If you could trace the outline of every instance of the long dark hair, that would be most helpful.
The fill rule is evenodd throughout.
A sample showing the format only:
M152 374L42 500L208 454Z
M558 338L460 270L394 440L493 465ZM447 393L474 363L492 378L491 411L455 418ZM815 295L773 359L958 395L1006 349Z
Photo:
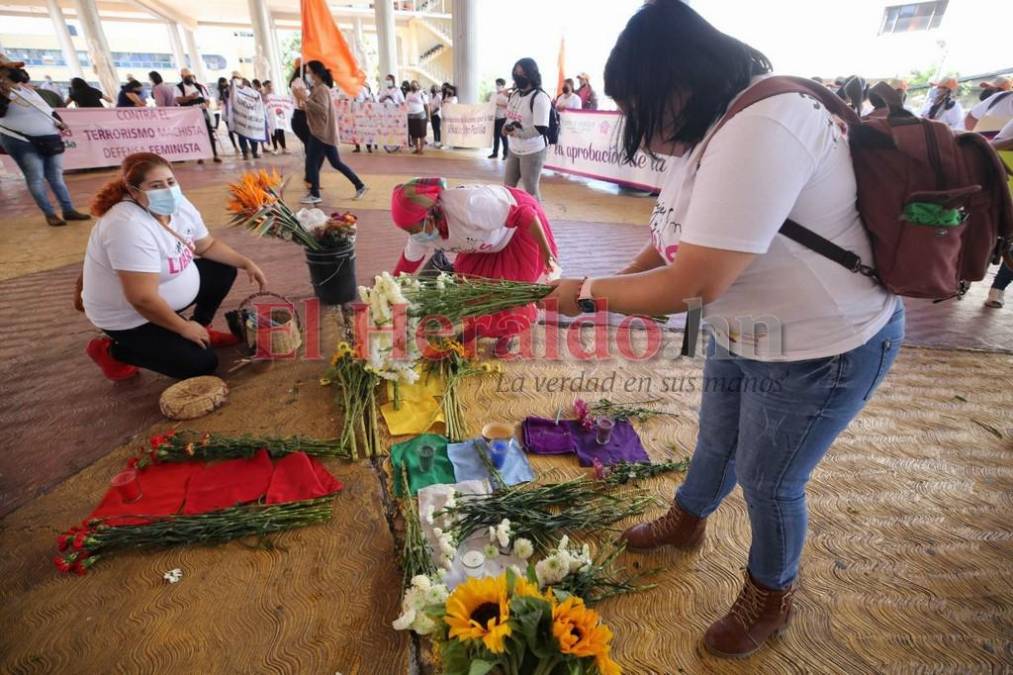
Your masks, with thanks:
M75 77L70 80L70 93L79 94L87 91L90 87L84 79L79 77Z
M626 161L632 161L644 142L663 132L667 142L694 145L702 140L708 129L725 111L733 98L748 86L753 77L770 72L772 67L766 56L748 45L717 30L681 0L656 0L642 6L630 19L612 50L604 71L605 93L616 101L624 111L622 146Z
M856 75L851 75L845 82L841 88L837 92L838 96L848 103L851 108L860 116L862 111L863 104L868 92L866 83L864 79Z
M542 78L537 63L531 58L526 57L518 60L511 69L511 76L519 65L525 75L529 80L532 89L539 89L542 85Z
M150 80L156 85L163 84L163 79L160 74L156 71L150 71L148 75Z
M329 88L334 86L333 78L330 72L323 63L317 60L313 60L306 63L306 69L310 71L315 75Z

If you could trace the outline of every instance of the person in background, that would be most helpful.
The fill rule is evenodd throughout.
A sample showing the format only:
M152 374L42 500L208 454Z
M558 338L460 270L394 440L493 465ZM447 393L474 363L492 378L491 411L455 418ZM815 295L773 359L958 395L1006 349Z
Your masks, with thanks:
M21 170L30 193L50 226L64 226L69 221L88 220L90 216L79 212L74 208L69 191L63 179L63 153L61 135L67 128L53 110L29 85L30 79L23 62L13 62L0 53L0 144ZM62 210L62 217L57 215L49 200L46 188L48 182ZM52 150L42 150L43 146Z
M143 97L143 86L138 80L128 80L125 84L121 86L117 99L116 107L122 108L139 107L146 107L146 103Z
M847 103L855 112L860 117L872 111L865 109L867 94L867 88L865 80L859 76L854 75L849 77L841 88L837 90L837 95Z
M156 71L149 72L149 78L152 85L151 91L156 107L175 107L179 105L176 101L177 95L176 88L169 84L164 82L162 76Z
M902 108L906 98L906 84L902 81L880 81L868 89L867 99L872 108L864 117L884 118L889 116L892 108Z
M305 164L305 173L310 184L308 194L301 201L305 204L317 204L321 203L319 182L322 163L322 158L326 158L332 166L344 175L356 188L354 199L359 200L364 196L368 188L354 172L341 161L337 146L337 124L335 108L331 99L330 89L333 85L333 79L329 70L319 61L314 60L306 63L306 75L311 93L306 100L305 105L309 133Z
M64 103L65 101L58 87L54 84L49 76L47 76L49 87L47 88L45 82L33 87L42 99L52 108L58 108L65 107Z
M63 93L61 89L53 80L51 76L47 74L44 76L43 81L37 88L39 90L43 90L50 91L59 95L60 95L62 99Z
M278 154L278 148L281 147L281 154L288 154L286 143L285 130L277 125L277 118L269 103L269 97L274 95L273 83L270 81L264 81L262 87L263 91L262 96L264 100L266 109L269 128L271 131L270 139L272 144L272 150L274 154Z
M301 72L301 59L297 58L293 63L288 83L290 94L293 98L294 106L291 122L293 132L305 147L308 143L308 137L309 133L304 106L309 95L309 91Z
M398 106L405 102L405 98L403 92L396 84L396 80L393 74L388 74L385 79L383 89L379 96L379 102L385 106L392 107ZM401 148L400 144L395 146L383 146L388 153L399 152Z
M216 120L216 131L217 129L217 123L224 119L226 123L227 134L236 155L240 153L235 134L230 128L228 120L228 106L230 105L229 98L231 89L228 80L224 77L219 77L216 86L219 109L219 113Z
M579 95L574 92L574 81L568 77L564 82L562 93L555 99L555 107L560 111L571 109L581 110L584 104Z
M520 181L526 191L541 202L539 184L543 165L547 154L548 144L546 136L548 129L552 101L547 93L541 89L541 76L536 62L530 58L522 58L515 63L512 72L515 88L508 101L507 120L502 129L503 136L510 139L510 149L505 168L505 186L516 187Z
M243 160L248 160L252 154L254 161L260 157L258 148L263 142L259 140L247 137L237 131L236 132ZM256 92L249 80L245 78L240 77L232 79L232 87L242 90L244 89L252 92ZM256 96L256 104L263 108L263 103L259 96Z
M103 108L103 101L112 104L112 99L105 95L98 89L89 85L83 78L76 77L71 79L69 93L65 105L68 107L72 104L78 108Z
M1009 78L1001 77L991 82L984 82L980 83L981 91L981 101L971 108L965 118L965 128L969 131L973 131L980 120L989 115L1001 118L1013 118L1013 92L1011 88L1013 84Z
M132 74L128 73L126 77L126 82L130 84L134 84L135 83L140 85L140 90L139 95L142 100L146 102L149 97L149 93L148 88L144 83L137 80ZM128 105L123 107L129 107Z
M443 83L442 88L442 95L443 103L455 104L459 102L458 99L456 87L450 83Z
M922 118L943 122L949 126L955 131L963 131L965 114L962 106L956 97L959 86L955 78L947 78L938 83L933 83L931 92L920 114Z
M357 103L376 102L376 97L368 83L364 81L359 91L353 101ZM357 142L354 146L353 152L357 153L361 153L361 146ZM367 143L366 146L368 153L372 153L374 145Z
M180 81L174 89L176 105L184 107L196 107L201 108L212 149L214 162L218 164L222 161L218 154L217 143L217 136L213 127L208 108L211 95L205 86L197 81L193 73L189 69L185 68L180 71ZM197 163L203 163L202 159Z
M439 148L442 144L441 130L442 118L441 112L442 106L442 91L434 84L430 87L429 107L434 139L434 147Z
M264 94L263 83L258 79L253 79L251 82L253 88L257 93L261 95L261 99L265 104L264 108L265 112L265 140L261 142L262 152L265 156L269 152L268 143L270 142L272 133L271 122L268 118L266 106L266 101L264 101Z
M507 108L510 93L506 86L506 80L498 77L495 81L495 89L490 98L495 104L494 130L493 139L494 144L491 154L486 158L495 159L499 154L499 149L502 142L502 159L507 160L509 148L509 142L507 137L503 135L503 127L507 120Z
M576 92L582 101L582 109L589 110L598 110L598 101L596 93L591 86L589 74L585 72L581 72L577 77L580 85Z
M407 98L407 95L410 89L410 82L407 80L403 80L400 86L400 89L404 97Z
M422 154L427 134L427 121L429 113L429 108L419 82L413 80L410 84L409 92L406 97L408 120L408 126L410 143L415 147L413 154Z
M1013 269L1009 264L1008 260L1004 260L994 279L985 302L985 307L998 309L1004 307L1004 293L1013 280ZM1009 119L991 141L994 148L998 151L1013 151L1013 119Z
M855 174L846 137L825 107L795 93L771 96L742 111L711 134L730 102L772 70L769 60L757 50L715 28L681 0L656 0L642 5L620 34L604 68L605 91L624 113L620 158L629 162L642 153L683 157L664 177L645 247L617 276L559 279L549 299L565 315L602 308L621 314L651 316L682 313L698 302L713 338L707 346L702 381L727 384L703 388L696 443L689 468L667 514L624 531L622 538L630 549L695 548L704 541L709 517L735 488L741 485L752 541L724 530L719 537L750 545L740 592L727 613L704 631L703 648L718 657L743 658L757 650L792 621L799 568L808 528L805 486L835 439L861 412L889 372L904 339L904 309L900 299L879 284L777 234L788 217L869 261L872 247L856 205ZM683 569L715 563L678 561L669 563ZM733 569L707 569L708 578L734 574ZM802 596L816 602L827 597L817 591ZM870 560L878 559L874 542L866 552ZM777 382L777 386L739 386L745 383ZM861 530L861 515L856 512L853 527Z
M157 154L144 152L125 157L118 176L98 191L92 205L92 213L98 217L89 238L84 260L81 301L88 320L109 337L91 339L85 351L108 379L115 381L131 378L143 367L179 380L215 372L219 360L212 348L237 344L234 335L210 329L213 318L231 288L240 268L263 290L267 282L263 273L251 259L236 252L228 244L211 236L198 210L183 194L169 162ZM180 314L189 306L195 307L189 321Z

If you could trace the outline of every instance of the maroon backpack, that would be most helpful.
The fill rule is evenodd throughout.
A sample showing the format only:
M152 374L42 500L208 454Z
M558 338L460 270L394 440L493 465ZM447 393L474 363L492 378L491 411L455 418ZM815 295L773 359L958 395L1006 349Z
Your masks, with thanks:
M715 132L738 112L764 99L784 93L800 93L814 97L848 126L848 136L857 183L857 207L871 239L874 261L867 261L789 219L778 232L852 271L877 278L882 285L901 296L942 299L963 296L971 282L982 280L989 266L1003 259L1013 262L1013 204L1007 182L1007 169L987 140L978 133L954 133L944 123L918 118L901 107L899 98L886 96L890 105L888 114L861 119L841 98L812 80L774 75L747 89L719 121Z

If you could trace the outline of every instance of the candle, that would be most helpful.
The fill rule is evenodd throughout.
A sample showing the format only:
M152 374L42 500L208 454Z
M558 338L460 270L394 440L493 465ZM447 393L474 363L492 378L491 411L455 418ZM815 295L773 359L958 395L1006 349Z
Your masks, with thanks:
M480 550L470 550L463 554L461 558L461 563L465 570L466 575L470 577L478 577L482 576L483 569L485 561L485 556Z
M116 475L111 481L111 486L118 491L124 503L132 503L137 501L141 498L142 494L136 469L127 469Z
M615 424L613 420L605 416L601 416L596 419L596 443L600 445L604 445L609 444Z
M422 473L427 473L432 470L434 461L435 450L432 446L424 445L419 449L419 467Z

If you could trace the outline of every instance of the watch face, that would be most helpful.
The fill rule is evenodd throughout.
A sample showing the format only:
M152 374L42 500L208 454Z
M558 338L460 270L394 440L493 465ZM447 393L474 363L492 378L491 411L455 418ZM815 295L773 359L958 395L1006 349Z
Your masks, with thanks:
M577 299L577 304L581 311L585 313L591 313L595 311L596 307L594 299L589 298Z

